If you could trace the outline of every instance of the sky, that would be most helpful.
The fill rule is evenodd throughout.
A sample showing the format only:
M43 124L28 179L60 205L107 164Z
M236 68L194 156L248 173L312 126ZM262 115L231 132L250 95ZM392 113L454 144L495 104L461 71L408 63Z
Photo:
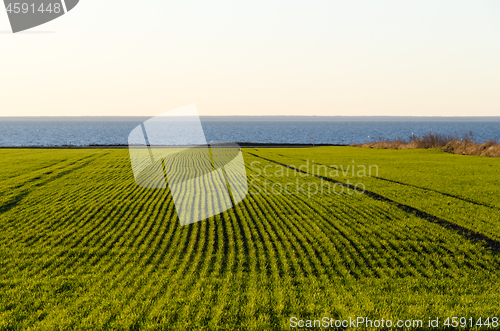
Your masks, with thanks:
M60 18L22 33L12 34L6 12L0 9L0 116L153 116L195 102L200 115L387 116L500 116L500 1L423 0L413 1L258 0L246 1L181 1L81 0L74 9Z

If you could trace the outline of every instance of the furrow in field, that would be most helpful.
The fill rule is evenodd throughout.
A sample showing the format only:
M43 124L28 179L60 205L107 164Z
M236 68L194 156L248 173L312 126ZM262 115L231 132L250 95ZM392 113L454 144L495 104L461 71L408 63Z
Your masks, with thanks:
M24 150L20 149L13 154L14 150L9 150L1 149L0 152L0 165L3 170L0 174L0 180L4 185L10 182L17 186L25 180L44 173L45 170L52 167L60 165L64 165L66 161L71 161L70 157L83 153L73 153L70 155L64 155L63 158L59 157L53 157L52 151L40 149L41 150L32 150L28 153Z
M118 263L112 263L116 261L109 261L108 272L117 274L126 265L138 260L138 247L134 244L138 241L155 226L155 222L145 215L141 208L130 207L132 213L126 215L124 209L111 217L122 222L113 226L108 237L104 238L97 238L94 244L92 241L83 245L100 253L95 259L88 261L97 267L102 263L106 264L106 261L101 261L102 258L109 255L114 251L119 252L116 259ZM138 215L145 216L139 219ZM117 230L114 231L115 226ZM151 197L150 199L155 199Z
M3 231L6 233L11 233L10 229L22 230L21 235L14 238L9 239L11 243L18 242L25 242L33 244L39 240L40 240L40 234L43 234L44 229L47 225L46 221L40 223L40 217L44 216L43 210L45 209L46 213L50 215L49 219L52 219L54 212L52 206L54 196L45 194L43 189L39 189L30 192L30 205L36 206L39 210L36 215L28 212L25 205L18 213L26 213L26 217L11 217L9 213L4 215L6 220ZM84 162L86 163L78 165L74 168L64 170L66 177L71 176L70 172L84 169L88 162ZM47 181L46 186L50 186L55 182L55 178ZM59 180L62 175L62 173L55 174Z
M427 213L460 225L466 228L485 235L496 240L500 240L500 228L496 221L500 216L499 210L490 198L484 198L490 203L478 202L474 197L461 194L468 190L463 187L464 183L458 186L461 193L444 193L444 188L437 190L433 187L429 189L423 188L417 182L407 186L403 180L393 183L379 179L378 170L376 175L370 173L368 176L363 175L358 177L341 167L342 172L339 174L348 180L356 178L369 186L368 190L395 201L423 211ZM475 192L481 196L486 196L485 192L489 186L489 191L495 192L495 185L496 177L488 179L483 176L479 176L478 180L488 181L481 185L483 193ZM313 160L312 163L319 173L320 166L325 170L324 176L331 178L338 177L339 173L326 173L326 169L338 169L339 166L329 166ZM287 161L282 162L295 164L298 159L302 167L310 168L310 160L305 160L288 157L284 157ZM437 173L431 175L424 173L426 180L431 182L436 181L442 181ZM436 164L439 169L440 159L432 160L431 164ZM325 160L333 156L320 155L314 155ZM472 194L478 185L471 183ZM452 173L448 170L443 173L449 177ZM457 180L465 174L457 173ZM429 165L425 165L424 169L435 171L429 168ZM346 167L354 169L353 163ZM457 186L452 184L450 190ZM448 162L449 168L454 165ZM269 151L268 155L275 155ZM471 169L478 171L478 167ZM481 160L476 158L475 163ZM408 176L406 181L411 181ZM464 170L469 169L465 166Z
M274 226L279 228L281 233L287 233L287 236L282 241L288 245L292 245L289 249L289 255L298 260L301 266L299 270L302 272L313 274L320 274L322 269L321 264L317 258L322 252L316 250L317 245L311 243L307 237L310 236L314 236L314 234L301 231L295 231L291 233L289 226L293 227L300 223L289 220L288 217L292 218L296 215L295 212L291 212L289 216L283 216L284 207L280 205L276 206L276 203L280 204L279 199L274 199L263 194L255 194L256 192L250 193L252 198L255 202L256 208L262 209L261 213L270 216L280 218L280 222ZM316 257L315 261L310 258Z
M478 241L483 243L490 248L496 251L500 251L500 242L483 234L436 216L432 215L413 207L399 203L376 193L369 191L365 191L364 194L376 200L389 203L410 214L412 214L422 219L435 223L453 230L465 237L471 240ZM344 183L330 178L317 175L312 175L302 170L292 167L293 170L331 182L348 187L355 191L355 187L349 184ZM259 156L252 153L248 153L254 156L285 167L291 167L285 164Z
M296 208L287 206L286 196L278 199L274 199L272 208L267 208L266 213L270 213L274 217L278 217L280 221L278 224L284 226L285 231L289 233L289 236L283 240L287 243L296 243L300 248L296 246L291 249L293 251L303 252L298 258L303 261L307 261L306 265L310 267L303 270L313 275L318 275L325 272L331 273L330 261L323 259L326 252L332 252L343 251L338 242L336 244L328 239L315 223L308 220L311 218L315 218L315 214L308 214L302 211L305 205L296 205ZM337 263L333 269L337 270L339 275L345 275L352 272L354 276L360 277L356 272L345 268L341 263ZM262 200L257 200L257 205L268 206L270 201L264 201L270 198L262 194ZM294 221L288 220L283 214L283 210L289 210L289 215L297 215ZM351 254L343 258L348 264L355 263L355 257ZM313 242L308 238L314 238L318 235L322 237L320 241Z
M360 261L360 265L369 265L372 270L379 270L380 265L377 265L379 258L376 250L369 255L363 253L368 251L370 247L363 247L364 245L357 247L358 245L356 242L368 240L370 242L374 242L368 238L364 238L362 233L354 232L354 238L360 238L353 241L348 234L352 232L351 228L354 224L346 224L346 226L342 228L338 228L340 219L334 222L330 222L333 215L341 215L347 212L344 210L339 210L338 213L330 213L327 215L322 213L323 209L321 203L318 207L314 207L310 204L313 202L309 199L302 198L299 194L299 196L294 196L294 201L298 208L293 212L300 214L302 209L310 210L314 213L305 213L308 215L316 213L320 214L326 225L321 227L321 231L325 233L331 233L332 228L337 229L335 236L342 234L343 238L348 239L343 247L353 247L357 249L350 255L355 257L360 256L364 256L364 261ZM348 213L360 213L359 208L352 208L348 207L352 210ZM307 206L297 205L297 200L299 200ZM286 196L280 197L281 201L287 201ZM311 233L310 236L314 237L316 233ZM332 208L336 205L329 206L327 208ZM307 221L307 218L303 219ZM338 240L334 241L338 243Z
M88 259L91 256L99 258L99 257L106 256L106 252L113 247L114 242L110 242L112 243L110 245L109 243L105 253L103 253L103 247L97 246L98 242L93 243L89 244L86 246L91 246L91 250L95 253L90 254L92 255L87 255ZM87 262L86 259L81 259L78 261L80 265L81 264ZM104 217L107 219L112 219L117 215L110 215L108 214L109 217ZM91 223L89 218L85 223L86 226L89 223ZM94 216L96 216L97 215L93 214L91 218L99 218ZM120 217L117 218L120 219ZM98 251L100 250L101 252Z
M262 238L257 240L256 251L256 259L253 270L258 273L258 278L262 288L255 288L256 283L247 285L255 291L267 291L270 293L278 286L282 286L291 287L293 274L291 272L293 265L297 265L290 257L287 247L289 244L275 224L269 221L269 217L272 215L265 212L265 206L258 205L265 202L252 198L245 199L238 205L234 207L245 215L249 215L244 219L249 222L248 226L252 231L254 238ZM288 298L284 297L281 293L276 293L276 295L263 298L264 302L256 302L254 297L245 297L250 306L255 308L260 305L275 307L284 307L288 306ZM221 307L218 311L218 315L214 322L222 320L227 313ZM226 305L230 306L230 291L227 295Z
M184 243L184 250L187 250L185 261L180 261L180 265L176 274L179 275L184 276L183 284L188 284L193 282L188 280L194 276L192 275L196 276L194 271L198 269L201 262L201 255L203 251L198 248L198 244L201 240L200 235L200 230L196 231L194 235L190 233L193 227L194 226L190 226L186 228L184 232L187 232L186 240ZM195 257L194 252L198 251Z
M138 254L137 261L133 270L122 275L118 275L119 279L116 283L115 286L122 288L130 289L125 295L126 300L131 303L123 313L124 314L131 313L144 306L144 302L142 302L141 297L147 297L150 295L149 291L150 287L155 285L155 280L152 273L153 269L152 266L145 267L141 258L140 259L141 250L138 246L137 252ZM179 283L183 285L189 275L186 269L190 267L190 257L194 255L196 251L197 240L193 240L192 236L198 237L199 229L194 229L193 233L187 233L186 240L191 243L188 247L183 259L180 261L184 265L179 267L178 274L180 276ZM175 282L175 279L170 278L170 281Z
M349 233L353 232L351 228L352 224L346 224L346 226L339 228L339 221L332 222L331 220L332 214L323 214L321 206L317 208L311 205L312 201L298 195L294 197L294 202L297 207L293 212L301 216L302 222L296 222L296 224L300 224L307 223L308 218L311 215L319 214L325 224L318 232L318 230L308 233L303 228L298 232L304 233L309 237L316 237L318 233L331 233L332 228L336 230L332 241L338 243L345 243L339 248L334 250L345 251L346 249L350 252L346 257L344 254L344 259L350 256L352 260L350 261L358 261L352 269L357 270L360 266L371 265L372 255L365 255L366 249L358 247L356 242L363 241L364 239L362 234L355 234L354 238ZM285 201L287 200L286 196L280 196L280 201ZM317 222L312 222L313 227L318 228ZM323 250L327 252L332 249L324 248ZM307 243L306 246L307 246L314 245L313 243ZM275 209L278 210L283 210L281 206ZM340 234L342 238L334 238ZM362 256L364 260L359 260L359 256ZM302 213L302 210L306 210L309 212ZM301 204L297 204L297 200L301 201ZM355 238L362 238L360 239L354 239ZM372 265L372 270L374 270Z
M309 242L302 232L294 232L288 233L283 241L286 246L289 259L289 269L288 271L292 276L307 277L307 275L319 274L318 265L313 262L310 257L312 253L316 257L318 253L314 246L310 247L308 246ZM277 211L280 215L283 211L278 209L267 208L264 206L261 207L265 209L264 211L270 215L275 216ZM269 203L263 199L254 198L251 200L256 205L267 203ZM289 226L293 227L294 222L286 218L284 221L290 224ZM280 231L286 234L287 229L284 230L282 225ZM284 220L282 216L280 221Z
M369 176L371 178L396 184L410 187L415 188L420 190L433 192L441 195L459 200L479 206L482 206L498 210L499 208L496 206L457 195L444 192L435 189L429 188L424 187L412 184L394 180L389 179L378 176ZM338 166L333 166L325 164L318 162L307 160L308 159L292 158L294 160L298 160L304 162L310 162L315 165L322 166L330 169L334 169L340 171L343 169L339 169ZM292 159L290 156L286 156L281 154L277 154L284 158Z
M182 295L178 288L179 284L174 282L170 281L170 277L162 277L160 281L152 295L153 299L150 306L148 307L149 315L153 320L167 319L171 323L177 320L178 316L176 306L173 306L169 299L171 296L166 293ZM202 286L204 281L213 273L213 259L217 249L214 247L215 233L213 230L212 222L207 221L202 223L198 223L192 226L199 226L201 229L199 237L204 238L199 250L201 266L197 265L196 268L198 280L192 288L193 293ZM175 248L169 247L165 247L158 260L163 260L167 253L172 254L176 254ZM164 262L163 266L158 270L167 272L169 264ZM199 293L208 296L210 293L210 289L204 287L204 293ZM205 298L200 303L203 307L203 303L210 302L209 298ZM175 287L175 292L172 292L172 287ZM177 297L175 302L179 301ZM171 316L174 314L175 318Z
M61 167L55 169L51 171L29 179L25 182L21 184L16 184L16 188L13 190L14 194L3 197L0 203L0 215L7 212L21 203L32 190L35 187L40 187L48 183L56 180L71 173L71 172L84 167L97 157L95 155L91 155L70 163ZM10 190L13 188L5 187L4 190Z
M363 205L359 204L353 209L351 218L358 220L357 222L347 221L349 222L342 221L346 227L356 232L359 242L365 242L366 250L370 252L374 256L374 260L383 260L389 256L394 257L401 267L401 262L397 255L406 256L409 250L414 253L413 255L418 261L418 263L411 262L413 268L419 269L419 273L424 274L429 262L421 252L431 253L420 245L416 245L415 240L421 239L422 243L428 240L427 234L423 236L418 233L412 233L412 241L407 241L406 236L401 230L400 226L393 226L386 220L393 219L399 219L396 211L391 211L389 218L389 210L382 211L380 207L375 203L370 202L369 206L365 200ZM379 225L371 224L365 224L362 220L378 220ZM382 251L388 254L381 255ZM329 206L330 210L335 207ZM391 238L395 240L387 240ZM404 245L404 249L400 248ZM388 217L381 217L384 215Z
M109 249L105 252L103 245L100 246L85 242L81 245L80 244L89 233L75 232L73 237L76 241L70 248L71 252L81 251L84 255L77 254L72 260L58 266L54 265L51 269L55 272L59 268L76 268L82 265L95 265L101 258L109 253ZM106 219L112 220L115 219L113 215L107 214L95 215L83 215L84 219L84 227L75 231L84 230L86 225L92 225L92 219L98 219L102 216ZM58 255L54 256L53 260L61 259L68 253L64 251ZM108 223L107 221L102 223ZM103 232L104 235L107 232Z
M112 297L119 296L121 300L127 299L133 301L132 299L146 287L150 286L154 278L146 279L147 275L151 273L155 266L154 264L144 269L144 260L147 254L143 254L143 260L138 257L139 254L137 246L132 246L122 254L118 256L113 260L110 260L108 266L104 266L104 275L110 275L102 280L102 286L108 288ZM171 246L176 247L180 240L182 240L181 232L176 231L176 226L170 226L173 214L173 209L169 208L165 216L164 223L169 232L165 235L168 240L163 240L157 241L160 246L157 251L162 249L166 253ZM165 258L169 262L177 256L174 253L169 256L161 256L156 260L159 265ZM98 309L91 311L89 319L94 315L99 314ZM171 270L176 268L165 268L166 272ZM119 316L113 316L110 321L111 322ZM127 289L124 293L118 289ZM84 301L78 305L85 305ZM143 247L142 249L148 249Z
M404 256L407 252L401 251L396 247L388 245L382 250L376 250L377 246L374 242L381 242L381 238L374 240L373 224L368 226L360 225L356 226L347 219L340 218L332 220L330 213L326 213L321 205L315 206L314 202L297 195L296 200L301 200L304 206L299 209L310 211L306 214L317 214L322 222L318 224L323 232L331 236L331 240L343 244L338 252L342 252L343 259L346 259L349 255L354 264L351 269L360 270L364 273L358 276L372 276L383 277L383 260L389 261L402 267L407 267L401 260L400 256ZM347 208L340 212L346 215L353 215L357 208L348 206ZM377 218L368 218L373 221ZM331 232L334 228L335 232Z
M415 185L401 182L384 178L375 176L370 177L379 180L393 183L401 185L407 186L425 191L429 191L437 193L444 196L449 197L460 200L466 202L471 203L475 205L482 206L498 210L499 208L495 206L481 202L451 194L443 192L433 189L422 187Z
M40 224L40 229L34 229L33 232L47 235L44 239L50 239L56 236L57 240L53 245L61 244L66 241L73 241L75 235L81 234L79 230L92 224L96 216L101 216L98 212L104 212L110 206L105 206L103 200L109 197L109 193L116 190L116 187L110 187L106 188L102 187L96 194L95 188L88 188L84 191L80 190L77 192L67 192L66 195L61 195L59 199L63 199L69 203L73 203L78 206L67 213L61 219L48 223L44 223ZM88 205L77 203L83 199L88 201ZM50 209L48 209L46 214L50 214ZM69 197L70 193L73 197ZM49 203L50 207L53 204Z
M88 187L84 190L79 189L74 192L70 192L68 197L63 197L66 203L73 207L59 220L51 223L49 230L57 231L57 239L52 245L63 245L68 242L74 245L74 240L83 240L88 233L84 234L80 232L91 226L101 226L107 221L101 222L97 222L98 218L115 207L115 200L119 200L119 196L127 186L126 182L118 185L99 186L99 191L94 187ZM85 204L80 203L82 200L88 202Z

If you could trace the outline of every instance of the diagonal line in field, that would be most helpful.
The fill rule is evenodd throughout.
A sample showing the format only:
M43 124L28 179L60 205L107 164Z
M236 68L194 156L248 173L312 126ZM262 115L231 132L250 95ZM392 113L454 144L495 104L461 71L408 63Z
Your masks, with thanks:
M401 185L419 189L421 190L433 192L439 194L459 200L470 203L476 205L486 207L493 209L500 209L497 206L491 205L481 202L476 201L455 195L428 188L415 185L397 181L380 177L374 176L370 176L369 178L385 181ZM317 162L312 162L315 164L327 167L332 169L339 170L338 167L328 165ZM306 161L308 160L300 159L302 161ZM285 155L277 154L283 156Z
M498 240L491 238L484 234L470 229L444 219L425 212L416 208L403 204L397 202L374 192L365 190L364 194L374 199L393 205L407 213L412 214L420 218L453 230L470 240L483 242L487 246L496 252L500 252L500 243ZM251 155L256 157L285 167L323 180L338 184L354 190L357 189L352 185L341 182L330 178L308 173L309 172L304 171L280 162L262 157L253 153L248 153Z
M22 183L25 187L29 183L35 183L30 186L21 188L19 192L9 197L7 201L2 202L0 206L0 214L2 214L9 211L18 205L31 191L33 186L41 186L53 181L70 173L76 170L80 169L84 167L96 159L96 155L91 155L75 161L61 168L55 169L49 173L54 174L46 179L41 176L29 179L26 183Z
M431 189L401 182L384 178L380 177L371 176L371 178L372 178L393 183L397 184L411 187L419 189L426 191L430 191L433 192L449 197L453 198L476 205L486 207L493 209L499 209L498 207L490 205L485 203L479 202L465 198L455 195Z

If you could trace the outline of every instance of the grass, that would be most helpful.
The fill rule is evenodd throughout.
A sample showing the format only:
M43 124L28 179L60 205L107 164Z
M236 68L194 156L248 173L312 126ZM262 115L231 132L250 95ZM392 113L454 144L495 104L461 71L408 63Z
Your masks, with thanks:
M251 330L290 329L290 317L304 319L363 317L394 320L440 318L441 326L433 330L445 330L442 321L448 316L483 318L497 316L500 299L500 224L499 182L500 160L448 154L437 150L410 150L398 151L344 147L322 147L311 149L245 149L244 156L251 185L248 196L234 208L204 221L180 227L169 189L150 189L138 187L134 182L127 150L114 149L64 150L0 150L0 330L200 330ZM294 189L292 194L272 194L272 189L297 182L311 188L336 181L345 186L362 182L366 194L314 194ZM353 175L346 167L377 165L378 172L368 176ZM311 165L328 167L328 172L315 171Z
M356 147L391 149L424 149L437 148L449 153L465 155L473 155L500 158L500 144L493 139L483 143L477 143L474 138L472 132L469 133L460 138L456 135L446 135L431 133L421 136L411 135L408 142L399 138L393 141L380 139L369 143L359 144L355 144Z

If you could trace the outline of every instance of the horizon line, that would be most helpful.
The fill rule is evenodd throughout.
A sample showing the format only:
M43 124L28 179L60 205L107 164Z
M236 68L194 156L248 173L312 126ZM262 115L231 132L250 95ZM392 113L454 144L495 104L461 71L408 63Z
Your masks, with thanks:
M494 115L443 115L429 116L421 115L423 116L407 115L199 115L199 117L408 117L419 118L423 117L428 118L487 118L497 117L500 118L500 115L492 116ZM69 118L86 117L135 117L139 118L161 116L161 114L157 115L51 115L33 116L29 115L11 116L6 116L0 115L0 119L5 118L38 118L61 117ZM182 116L171 116L174 117L184 117Z

